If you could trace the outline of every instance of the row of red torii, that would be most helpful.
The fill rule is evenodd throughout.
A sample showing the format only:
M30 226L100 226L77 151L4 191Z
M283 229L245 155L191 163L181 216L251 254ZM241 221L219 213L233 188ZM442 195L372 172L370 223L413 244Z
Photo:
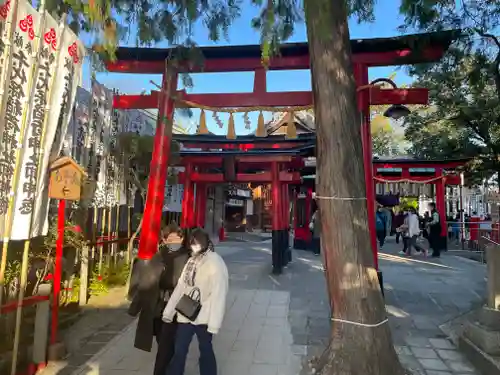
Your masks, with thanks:
M143 226L140 237L138 258L140 262L147 262L157 250L162 213L172 130L172 119L175 106L187 102L197 103L211 107L222 108L269 106L276 107L297 107L311 105L312 92L268 92L266 86L266 69L262 66L260 45L213 47L200 48L204 58L202 67L176 62L174 69L167 59L172 53L168 49L118 48L116 61L106 63L109 72L128 73L163 74L162 90L148 95L119 95L114 98L114 107L120 109L147 109L158 108L159 112L150 171ZM294 139L273 135L263 138L244 136L229 140L225 136L199 135L174 135L184 146L180 153L181 164L186 168L180 182L184 184L183 214L182 227L204 226L204 206L207 185L227 182L272 184L273 272L280 273L290 254L284 251L288 246L288 221L284 203L290 201L291 190L310 198L312 187L307 189L301 175L304 170L304 159L315 155L315 134L301 135ZM386 89L369 84L368 67L413 64L438 61L458 34L452 31L389 38L358 40L351 40L353 70L358 88L358 107L362 115L361 133L365 167L365 176L368 213L375 211L375 179L383 175L374 172L373 165L382 165L386 168L397 165L402 169L400 176L389 176L384 179L420 181L430 176L411 176L410 168L433 168L438 210L444 216L445 183L458 184L458 176L445 175L445 171L462 165L463 161L444 162L402 161L392 163L375 161L372 165L372 153L370 129L370 105L383 105L428 104L428 90L419 88L403 89L394 88ZM254 85L252 93L214 94L190 94L177 90L177 75L184 72L245 72L254 72ZM284 45L280 56L271 60L267 69L272 70L310 69L307 43ZM374 215L369 215L368 220L375 265L378 270L378 263ZM296 233L309 230L303 227L295 229ZM215 156L213 149L223 150ZM195 183L197 193L195 198L194 193Z

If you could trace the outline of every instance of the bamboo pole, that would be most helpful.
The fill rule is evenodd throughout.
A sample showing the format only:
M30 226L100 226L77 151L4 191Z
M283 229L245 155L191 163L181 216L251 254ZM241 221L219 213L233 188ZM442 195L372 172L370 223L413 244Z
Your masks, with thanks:
M14 28L13 26L17 20L17 14L19 2L16 0L12 0L12 10L8 15L5 27L6 27L6 34L8 38L5 44L5 49L0 80L0 84L4 85L0 87L0 110L1 108L4 114L7 94L5 96L6 87L8 83L7 74L10 73L11 57L11 47ZM2 306L3 302L5 278L5 274L7 262L7 246L3 243L0 265L0 306ZM0 147L4 146L3 145L4 121L5 117L0 115ZM3 228L4 225L3 220L0 224ZM4 235L3 241L5 244L6 240Z

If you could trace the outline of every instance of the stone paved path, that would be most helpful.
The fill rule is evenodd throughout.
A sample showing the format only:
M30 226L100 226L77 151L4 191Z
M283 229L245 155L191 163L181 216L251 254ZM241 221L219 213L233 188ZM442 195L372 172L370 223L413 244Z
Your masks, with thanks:
M320 258L304 251L294 251L294 261L281 276L270 276L270 244L265 242L253 243L239 243L223 243L216 248L227 262L231 278L226 317L220 333L214 340L220 375L296 375L301 372L302 364L308 356L319 354L327 343L329 331L329 313ZM416 374L429 375L475 375L476 373L441 331L439 326L481 304L485 288L485 271L482 265L447 254L437 261L420 258L407 259L396 255L398 249L390 240L380 257L380 266L384 273L387 309L395 344L402 362ZM133 349L134 323L120 335L116 337L99 353L75 371L72 375L133 375L152 374L154 355ZM196 342L193 344L185 375L198 375ZM42 375L56 375L60 372L43 372Z

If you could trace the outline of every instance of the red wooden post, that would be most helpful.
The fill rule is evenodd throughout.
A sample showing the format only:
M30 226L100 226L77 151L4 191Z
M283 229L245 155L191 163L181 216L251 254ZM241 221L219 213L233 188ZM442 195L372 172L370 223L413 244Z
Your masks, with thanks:
M271 185L272 201L272 254L273 272L278 274L282 272L281 245L279 232L281 228L281 222L280 218L281 214L280 205L280 200L281 196L280 192L279 173L279 166L277 162L271 162L271 169L272 181Z
M313 195L314 189L312 188L307 188L306 201L306 222L307 238L306 236L307 243L311 244L312 240L312 234L309 228L313 213L312 210L313 202Z
M446 213L445 190L445 178L443 177L436 181L436 208L438 212L440 217L441 227L441 236L447 237L447 230ZM436 177L443 176L443 170L440 168L436 168Z
M196 202L195 206L196 212L196 226L202 228L205 226L206 203L206 185L204 184L198 183L196 187Z
M284 247L286 252L284 260L284 264L287 264L292 261L292 255L290 247L290 201L289 186L287 183L283 183L283 225L283 229L284 229L283 233Z
M140 237L138 256L141 260L149 259L156 253L159 239L160 232L165 189L165 182L167 178L168 164L172 131L173 118L175 103L171 96L175 91L177 87L177 73L169 71L164 72L162 87L162 92L160 99L157 125L155 134L148 186L146 202L144 212L144 219Z
M51 332L51 344L56 344L58 336L58 323L59 301L59 295L61 286L62 274L62 267L63 247L64 239L65 217L66 200L59 200L58 211L57 231L58 233L56 244L55 265L53 279L53 305L52 309Z
M195 183L191 178L191 201L190 208L191 206L190 214L189 218L191 223L190 222L189 228L193 228L198 226L198 218L199 210L198 203L199 195L200 183L198 182ZM194 167L193 170L195 169Z
M193 207L192 201L193 189L193 183L191 182L191 178L193 170L191 162L185 165L185 171L184 176L183 187L182 214L181 227L185 229L191 228L193 223L192 211Z
M286 183L282 183L281 187L282 189L282 198L281 202L282 210L282 229L287 230L289 229L289 202L288 186Z

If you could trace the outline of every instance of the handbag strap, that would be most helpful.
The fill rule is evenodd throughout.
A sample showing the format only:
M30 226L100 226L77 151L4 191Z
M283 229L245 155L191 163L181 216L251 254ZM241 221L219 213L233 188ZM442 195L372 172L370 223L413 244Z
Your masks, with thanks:
M190 291L189 296L191 298L199 302L201 298L201 292L199 288L197 287L195 287Z

